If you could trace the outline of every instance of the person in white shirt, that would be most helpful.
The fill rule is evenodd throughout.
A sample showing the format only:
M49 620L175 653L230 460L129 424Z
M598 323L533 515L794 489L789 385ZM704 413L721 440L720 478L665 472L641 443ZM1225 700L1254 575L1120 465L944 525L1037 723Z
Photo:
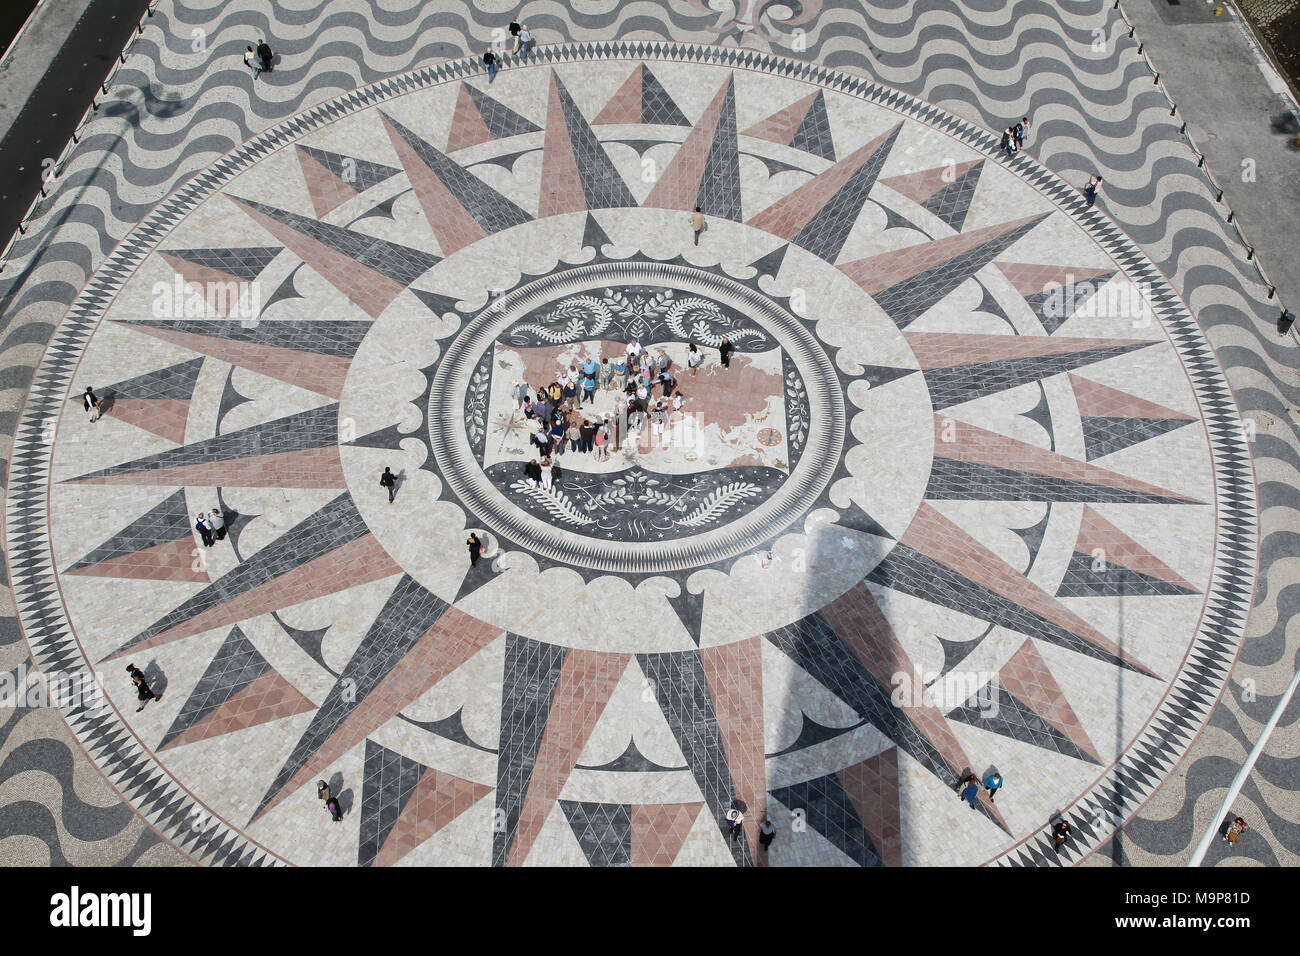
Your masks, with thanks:
M533 44L533 38L526 25L522 25L518 37L521 59L526 61Z
M226 530L223 513L218 509L214 508L210 513L208 523L214 534L217 540L223 540L226 536Z

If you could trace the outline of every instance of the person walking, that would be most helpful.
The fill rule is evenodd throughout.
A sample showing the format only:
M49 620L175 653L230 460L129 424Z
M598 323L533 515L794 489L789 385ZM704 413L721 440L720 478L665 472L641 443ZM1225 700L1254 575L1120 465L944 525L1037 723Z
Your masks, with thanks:
M482 543L476 534L471 533L466 542L469 551L471 567L476 566L482 553Z
M493 81L497 71L497 58L490 48L482 54L482 60L486 66L490 85Z
M1012 144L1012 135L1011 128L1009 127L1003 131L1001 139L1000 147L1010 156L1014 154L1014 148Z
M984 786L988 793L991 802L994 800L996 793L1003 785L1003 778L999 773L995 772L986 777L984 781Z
M1024 117L1021 122L1017 124L1016 131L1017 147L1022 148L1030 127L1030 121L1028 117Z
M703 360L703 355L699 351L693 342L688 345L688 367L690 371L690 375L694 377Z
M162 701L162 697L152 691L143 672L133 664L127 663L126 669L136 689L138 699L140 703L136 711L141 712L150 700Z
M332 795L325 800L325 807L329 812L331 816L332 822L341 822L343 818L343 812L337 798Z
M518 34L519 48L519 52L522 60L526 62L533 45L533 38L526 25L522 25Z
M101 416L101 406L100 401L93 391L93 387L87 387L83 395L83 406L89 415L89 421L92 423L96 422Z
M665 370L660 373L660 379L662 386L662 394L665 399L672 397L676 382L674 374L670 370Z
M518 53L520 49L520 38L521 26L519 22L512 20L509 24L508 31L513 39L512 53Z
M529 390L527 385L518 381L513 381L511 395L517 403L518 408L523 409L529 397Z
M210 513L207 522L213 533L217 541L224 540L227 534L223 513L218 509L214 508Z
M214 540L211 528L207 522L205 514L201 512L196 516L195 527L198 531L204 547L210 547L214 544Z
M273 51L264 39L259 39L256 52L261 62L261 70L269 73L272 69Z
M254 81L262 71L261 60L255 51L253 45L248 45L243 58L245 63L250 69Z
M764 852L768 851L775 835L775 827L765 812L761 820L759 828L759 843Z
M969 774L962 782L959 792L960 798L967 801L971 809L976 809L979 791L979 786L976 778L974 774Z
M391 472L391 468L386 466L379 482L381 486L387 489L389 503L392 503L395 497L396 480L396 476Z
M1248 828L1246 821L1238 815L1229 825L1224 832L1224 838L1227 843L1234 845L1239 843L1241 834Z
M319 798L323 803L329 800L332 794L329 784L325 781L322 780L318 782L317 793Z
M706 228L706 221L700 207L696 206L693 213L689 216L689 222L694 234L694 245L698 246L702 231Z
M1102 178L1098 174L1091 175L1088 183L1083 190L1089 207L1093 206L1096 199L1098 190L1102 182Z
M725 368L729 368L730 359L735 348L725 336L719 346L720 364Z

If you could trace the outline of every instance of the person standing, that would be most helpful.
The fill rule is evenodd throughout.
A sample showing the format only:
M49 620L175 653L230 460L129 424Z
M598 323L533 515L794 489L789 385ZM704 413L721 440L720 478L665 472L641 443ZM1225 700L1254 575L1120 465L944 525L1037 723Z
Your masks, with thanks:
M668 398L672 397L676 382L675 377L671 371L665 370L660 373L660 380L662 384L663 397Z
M994 800L996 793L1003 785L1003 777L995 771L984 780L984 786L988 793L991 802Z
M541 480L541 470L539 462L536 458L525 465L525 481L529 488L539 488Z
M775 827L765 812L761 820L759 828L759 843L764 852L768 851L774 839L775 831Z
M610 363L608 358L603 358L601 363L599 376L600 386L603 391L607 391L611 389L613 381L614 370Z
M974 774L970 774L962 781L962 785L959 791L959 797L968 802L971 809L976 809L979 791L979 786L976 778Z
M226 528L223 514L219 509L213 508L208 518L208 523L217 541L225 540L226 535Z
M597 386L597 380L591 375L587 375L581 380L582 396L582 404L589 404L594 403Z
M205 547L210 547L214 544L214 540L211 528L208 524L204 513L200 512L196 517L195 528L199 532L202 542Z
M1089 207L1093 206L1096 198L1099 187L1102 182L1102 178L1098 174L1091 175L1088 183L1083 190Z
M608 418L603 423L597 427L593 438L595 450L595 457L597 461L604 461L608 459Z
M520 409L523 409L529 397L528 385L515 380L512 384L512 390L511 394Z
M141 712L150 700L162 701L162 697L152 691L143 672L133 664L129 664L125 667L136 689L140 703L136 711Z
M1022 148L1030 127L1030 121L1028 117L1024 117L1019 125L1017 125L1017 147Z
M482 552L482 543L476 534L471 533L466 542L468 549L470 558L471 568L475 566L478 562Z
M318 786L317 791L318 795L318 799L322 800L322 803L329 800L332 794L331 789L328 783L322 780L318 782Z
M706 221L700 207L696 206L693 212L689 218L689 222L694 234L694 245L698 247L701 233L706 227Z
M96 422L101 416L101 406L100 401L93 391L93 387L87 387L83 395L83 406L89 415L89 421L92 423Z
M1226 829L1224 833L1224 838L1227 843L1235 845L1239 843L1241 834L1248 828L1246 821L1238 815Z
M628 372L628 367L626 355L617 359L613 365L613 377L614 385L617 391L622 392L626 384Z
M527 29L526 25L522 25L518 34L519 50L522 60L526 62L534 42L531 34Z
M396 480L396 476L391 472L391 468L386 466L379 482L382 487L387 488L389 503L392 503L395 497Z
M550 458L543 458L541 465L541 483L543 490L550 492L553 486L553 467Z
M591 453L594 448L594 437L596 429L594 424L591 421L584 419L580 429L580 450L585 453Z
M729 368L730 359L735 348L725 336L719 346L720 364L725 368Z
M652 411L650 417L652 429L652 439L656 439L663 435L667 417L662 402L659 402Z
M490 48L483 53L482 59L487 69L490 85L493 81L497 71L497 58Z
M693 342L688 345L688 366L691 376L694 377L698 368L702 364L703 356L699 351Z
M1002 134L1000 146L1009 156L1013 155L1014 149L1011 140L1011 129L1008 127Z

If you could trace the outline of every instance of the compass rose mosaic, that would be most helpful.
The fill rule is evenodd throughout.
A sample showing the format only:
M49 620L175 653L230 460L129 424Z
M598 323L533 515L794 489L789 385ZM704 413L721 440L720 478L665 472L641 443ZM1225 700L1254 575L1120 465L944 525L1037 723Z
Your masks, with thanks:
M638 43L554 46L488 80L467 60L398 77L324 104L255 138L162 203L101 269L53 336L15 438L6 517L11 576L27 641L44 669L145 670L163 699L137 712L130 682L109 677L107 706L68 706L66 717L94 760L154 826L202 862L385 865L796 865L1038 864L1078 859L1137 809L1202 727L1235 655L1253 587L1255 515L1250 461L1229 390L1195 322L1151 264L1096 209L1022 153L1008 160L990 134L898 92L826 70L738 50ZM528 480L537 425L520 406L518 384L543 389L571 366L618 364L633 340L674 372L679 398L638 431L619 415L619 389L600 382L574 421L612 422L602 454L565 447L548 486ZM999 771L1007 782L997 799L957 800L960 780ZM194 535L195 516L217 508L228 533L209 548ZM1072 822L1078 839L1059 857L1048 833L1055 813ZM345 817L334 825L316 797L321 779L340 797ZM93 384L106 409L89 423L79 396ZM697 243L688 216L698 206L708 222ZM392 501L378 479L387 466L398 476ZM764 814L776 828L770 847L758 840ZM471 563L467 535L486 545Z

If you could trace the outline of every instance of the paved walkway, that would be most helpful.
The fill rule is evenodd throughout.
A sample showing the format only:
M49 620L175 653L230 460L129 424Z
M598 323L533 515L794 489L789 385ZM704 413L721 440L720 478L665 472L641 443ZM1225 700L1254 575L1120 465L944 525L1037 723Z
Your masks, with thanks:
M862 14L826 5L789 24L689 6L666 8L663 35L647 36L643 20L526 18L542 46L489 81L474 58L497 22L406 11L376 24L333 7L292 28L270 27L278 68L254 81L237 60L254 15L223 7L204 57L161 53L169 116L152 112L110 160L92 134L53 201L62 245L31 240L5 340L16 409L31 381L10 457L6 544L19 618L2 665L21 669L28 648L47 674L102 671L108 697L67 706L77 744L50 725L40 746L96 765L167 840L201 862L404 864L1050 864L1131 853L1184 856L1231 772L1206 779L1182 810L1163 780L1189 749L1231 754L1215 704L1241 646L1260 693L1245 711L1262 722L1273 682L1290 679L1281 654L1275 529L1293 522L1285 485L1261 476L1295 455L1289 418L1243 424L1237 410L1278 407L1263 305L1223 262L1199 283L1182 271L1187 234L1212 258L1194 167L1173 128L1150 117L1134 52L1118 41L1080 61L1075 45L1119 28L1107 9L975 12L935 5ZM516 380L543 386L569 363L618 357L631 339L672 357L686 401L661 434L623 441L607 461L568 450L550 492L524 483L528 424L509 395ZM158 862L170 851L126 816L57 831L34 809L0 851L26 860L138 838L125 861ZM117 222L141 226L104 261L76 255L111 185ZM1189 224L1135 224L1153 167L1130 161L1168 141L1159 193ZM1286 861L1276 815L1262 798L1246 854ZM144 68L163 33L211 14L164 7L128 62ZM17 780L32 762L14 742L46 711L15 711L0 777ZM1009 157L991 132L1023 114L1034 118L1025 151ZM229 534L208 549L191 533L194 514L221 509ZM141 665L163 699L137 714L125 663ZM1006 789L961 803L959 780L997 771ZM315 794L321 779L341 798L343 822L332 828ZM78 395L91 383L107 404L104 420L88 422ZM1094 168L1106 177L1098 206L1086 206L1078 185ZM619 422L614 393L601 391L583 414ZM1059 855L1047 830L1058 813L1075 829ZM1157 823L1172 801L1184 821L1174 841ZM386 465L402 477L391 504L376 478ZM70 311L76 262L95 274ZM489 547L475 566L461 544L473 530ZM684 369L688 341L709 356L695 377ZM696 246L686 218L698 205L709 225ZM1096 85L1063 99L1062 78L1082 75ZM777 835L765 851L755 824L766 812ZM743 834L728 832L725 810L744 808ZM728 369L716 360L724 336L737 347Z

